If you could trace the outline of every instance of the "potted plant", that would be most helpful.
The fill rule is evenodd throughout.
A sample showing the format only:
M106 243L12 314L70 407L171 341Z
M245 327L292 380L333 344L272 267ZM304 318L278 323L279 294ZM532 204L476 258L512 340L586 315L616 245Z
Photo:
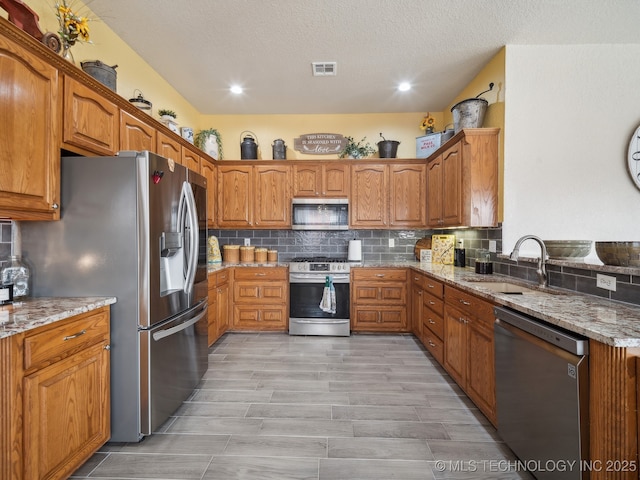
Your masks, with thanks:
M176 113L172 110L166 109L159 109L158 111L158 115L164 120L168 121L172 121L176 119L177 117Z
M369 156L376 152L376 149L367 142L365 144L366 137L356 143L353 138L354 137L346 136L347 144L343 151L339 154L339 158L353 158L355 159L364 158Z
M194 140L195 145L210 156L217 160L222 160L223 156L223 147L220 133L214 128L208 128L210 129L201 130L195 135Z

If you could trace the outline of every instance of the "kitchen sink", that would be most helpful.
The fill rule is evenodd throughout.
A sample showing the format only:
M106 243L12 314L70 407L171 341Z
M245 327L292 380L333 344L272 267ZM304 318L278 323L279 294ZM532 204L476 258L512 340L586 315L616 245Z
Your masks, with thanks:
M519 295L530 294L560 294L563 292L554 291L547 288L536 287L536 286L529 287L516 283L501 281L491 281L477 280L479 281L469 280L469 282L476 286L484 288L495 293Z

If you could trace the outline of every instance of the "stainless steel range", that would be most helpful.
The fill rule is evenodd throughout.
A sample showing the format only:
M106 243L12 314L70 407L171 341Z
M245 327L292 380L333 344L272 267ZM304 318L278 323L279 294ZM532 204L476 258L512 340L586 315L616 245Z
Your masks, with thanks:
M289 335L296 335L350 336L350 271L352 264L345 259L326 257L314 257L306 258L302 257L292 259L289 266L290 272L290 306ZM323 297L327 276L331 280L335 289L335 313L324 311L320 305Z

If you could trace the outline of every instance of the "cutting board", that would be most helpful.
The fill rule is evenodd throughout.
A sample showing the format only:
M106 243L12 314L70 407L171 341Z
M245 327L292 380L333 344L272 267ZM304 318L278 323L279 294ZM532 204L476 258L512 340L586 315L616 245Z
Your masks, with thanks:
M428 249L427 250L431 249L432 243L431 237L423 237L417 241L414 248L414 253L417 261L421 260L420 259L420 251L424 249Z

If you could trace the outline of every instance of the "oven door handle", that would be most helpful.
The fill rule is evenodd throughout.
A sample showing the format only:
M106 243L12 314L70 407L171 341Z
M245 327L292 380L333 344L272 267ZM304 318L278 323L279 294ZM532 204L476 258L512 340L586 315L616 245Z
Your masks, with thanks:
M340 284L349 283L349 274L336 274L338 275L327 273L326 275L322 274L297 274L291 273L289 279L289 283L303 283L320 284L324 284L326 276L331 276L334 284Z
M349 323L350 321L349 319L335 320L326 320L322 319L306 320L294 319L290 319L291 322L299 324L340 324Z

